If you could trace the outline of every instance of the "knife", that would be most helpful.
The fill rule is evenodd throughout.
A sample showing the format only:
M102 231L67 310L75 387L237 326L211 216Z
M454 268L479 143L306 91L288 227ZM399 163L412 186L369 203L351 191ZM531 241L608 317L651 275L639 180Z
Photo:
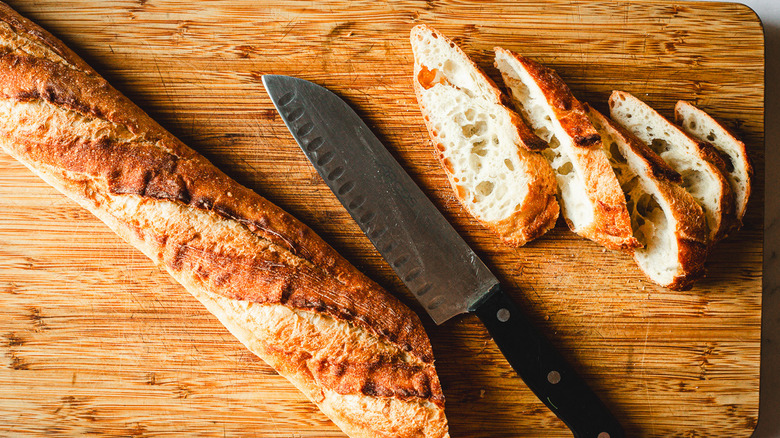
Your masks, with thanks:
M285 124L308 159L376 248L436 323L441 324L460 313L473 312L480 318L509 363L535 395L567 425L577 438L620 438L625 436L620 424L598 397L502 289L497 279L458 234L354 111L340 98L325 88L299 78L277 75L263 75L263 84Z

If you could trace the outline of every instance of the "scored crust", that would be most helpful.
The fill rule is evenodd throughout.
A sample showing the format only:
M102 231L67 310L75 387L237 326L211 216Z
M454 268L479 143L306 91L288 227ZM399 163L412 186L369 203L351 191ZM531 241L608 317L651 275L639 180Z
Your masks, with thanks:
M555 71L527 58L496 46L496 66L500 71L515 106L539 136L550 142L550 148L543 153L556 171L559 189L559 199L568 225L573 231L610 249L627 250L640 246L632 234L624 195L608 161L601 148L601 138L589 121L582 104L574 97L571 91ZM538 91L544 98L545 102L533 102L531 87L538 87ZM585 213L586 219L578 219L582 209L590 210ZM549 119L544 118L543 113L549 114ZM563 160L565 164L556 164Z
M679 185L683 178L665 163L659 156L632 134L585 104L587 114L594 126L601 133L603 148L610 161L631 205L632 223L635 234L642 235L643 246L634 250L635 259L647 277L659 285L675 290L685 290L691 288L694 282L705 274L704 267L707 251L707 229L702 209L688 192ZM644 238L642 225L653 216L638 210L644 196L652 197L653 201L663 212L663 221L669 221L672 232L661 241ZM667 259L664 248L673 248L671 258ZM671 273L664 272L664 262L672 266ZM661 228L661 224L656 224L651 229Z
M434 367L431 345L417 315L351 265L310 229L253 191L235 182L152 120L52 36L0 2L0 146L57 189L99 217L118 234L163 267L214 313L247 347L284 375L350 436L447 437L447 423L443 411L444 398Z
M502 104L503 96L498 88L456 44L435 30L426 25L418 25L411 30L410 39L415 57L413 84L422 115L433 144L434 153L448 177L454 192L460 202L472 216L510 245L520 246L540 236L553 227L558 216L559 208L555 198L555 181L553 172L543 157L533 151L545 147L544 143L526 126L518 115ZM516 167L523 176L520 180L504 182L510 187L520 187L520 196L507 201L512 203L513 208L500 217L494 217L487 214L479 203L483 201L478 190L470 190L457 174L461 172L469 173L465 165L448 158L446 150L453 147L453 140L465 126L459 126L448 131L440 125L452 122L452 114L444 114L437 105L451 98L468 111L475 111L490 114L489 123L494 120L504 121L503 129L495 129L501 133L502 142L491 146L495 152L505 146L506 152L497 159L514 163L506 166L514 173ZM436 60L426 58L425 47L426 42L436 40L446 55L445 66L434 65ZM447 63L452 63L453 69L459 72L457 76L448 72Z

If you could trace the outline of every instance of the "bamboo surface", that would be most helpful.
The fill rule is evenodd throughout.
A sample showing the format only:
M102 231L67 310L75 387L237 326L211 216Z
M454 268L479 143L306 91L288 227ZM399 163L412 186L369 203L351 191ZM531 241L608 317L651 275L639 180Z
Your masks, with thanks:
M299 151L264 91L260 77L268 73L298 76L331 88L351 104L520 303L616 413L632 437L750 436L758 417L764 182L764 53L761 23L748 7L722 3L573 1L489 2L442 0L378 2L370 1L295 2L147 0L10 1L11 6L55 34L159 122L230 175L294 214L367 274L420 313L433 343L453 437L571 437L566 427L533 396L507 364L476 317L467 314L436 327L422 311ZM630 91L670 117L676 99L689 99L728 124L744 139L757 174L743 230L717 246L707 262L708 276L689 292L673 292L647 283L629 255L608 251L569 232L564 223L522 249L507 248L469 217L456 201L432 153L411 86L412 56L407 34L414 24L425 22L456 40L495 79L491 49L498 44L555 68L579 97L604 111L611 89ZM0 436L131 436L340 437L345 435L285 380L247 350L181 286L99 222L4 153L0 158Z

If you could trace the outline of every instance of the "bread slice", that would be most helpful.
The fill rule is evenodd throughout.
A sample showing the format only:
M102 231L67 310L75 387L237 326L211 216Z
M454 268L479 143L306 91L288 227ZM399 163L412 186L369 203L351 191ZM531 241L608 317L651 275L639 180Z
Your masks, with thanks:
M634 136L595 110L586 106L588 116L601 136L603 148L611 164L625 194L631 218L634 235L643 246L634 250L635 260L647 277L661 286L677 290L690 288L695 280L703 275L706 255L707 231L703 210L688 192L679 185L682 180L681 176L667 165L660 157Z
M555 197L555 179L552 169L542 156L531 150L544 147L544 143L525 126L519 116L502 104L501 93L495 85L456 44L425 24L412 28L410 39L415 58L413 83L416 95L437 156L461 204L478 220L512 246L520 246L544 233L555 225L559 210Z
M675 107L675 121L686 133L700 141L707 142L717 149L726 164L726 176L729 182L735 198L735 212L736 218L735 229L739 228L745 213L750 195L753 170L747 154L745 144L739 140L723 126L705 112L688 102L680 100Z
M614 90L609 100L611 118L635 135L655 152L672 168L682 175L682 185L693 197L702 208L706 218L709 231L708 238L710 245L722 239L731 228L736 220L734 212L734 196L725 175L726 164L713 147L692 138L645 103L629 93Z
M506 86L511 92L512 102L537 135L550 145L543 153L555 171L559 190L559 197L565 219L572 231L612 249L629 249L639 246L632 234L629 217L624 196L619 184L601 147L600 137L589 121L580 103L573 95L568 87L554 71L526 58L501 48L495 48L495 63L501 73Z
M434 366L432 347L417 314L361 273L304 224L253 191L236 182L160 126L53 36L0 2L0 147L68 197L96 215L119 235L165 269L212 312L247 347L285 377L351 437L448 437L444 399Z

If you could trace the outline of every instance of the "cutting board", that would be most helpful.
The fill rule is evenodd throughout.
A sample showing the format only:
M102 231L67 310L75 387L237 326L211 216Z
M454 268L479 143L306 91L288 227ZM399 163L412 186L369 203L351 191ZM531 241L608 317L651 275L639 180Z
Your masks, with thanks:
M429 320L304 158L274 110L261 84L261 74L296 75L333 89L355 108L418 184L507 287L510 293L585 377L635 437L704 436L749 437L758 417L764 178L764 50L761 24L752 10L738 4L586 1L478 2L437 0L386 2L294 2L147 0L129 1L11 1L12 6L58 36L163 125L234 178L290 211L358 267L422 315L434 348L453 437L570 437L566 427L533 396L504 360L475 316L464 315L437 327ZM689 99L728 123L745 141L756 170L754 190L743 229L714 249L707 263L708 274L692 291L674 292L647 283L629 255L606 250L569 232L563 223L526 247L508 248L463 212L435 159L411 87L412 57L407 34L415 23L428 23L454 39L493 77L491 49L498 44L555 68L580 98L603 110L611 89L631 91L669 117L676 99ZM341 437L342 433L284 379L245 349L184 289L90 215L0 152L0 434L7 436L173 436Z

